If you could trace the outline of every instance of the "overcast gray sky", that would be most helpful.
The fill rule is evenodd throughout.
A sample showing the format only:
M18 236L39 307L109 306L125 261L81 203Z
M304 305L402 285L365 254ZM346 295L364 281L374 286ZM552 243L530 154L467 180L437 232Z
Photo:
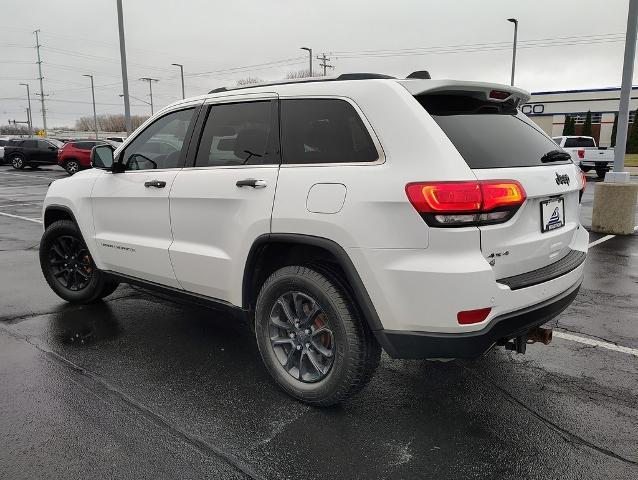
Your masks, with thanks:
M123 0L131 95L148 102L148 87L139 77L155 77L154 100L157 109L181 97L178 69L170 63L184 63L187 96L201 94L221 85L234 85L238 79L252 75L267 80L284 78L286 72L307 67L307 54L298 48L309 45L317 55L326 51L337 74L347 72L378 72L402 77L415 70L428 69L434 78L451 78L509 83L513 26L505 20L515 16L520 22L516 85L531 91L616 86L620 85L628 0L462 0L448 1L410 0L224 0ZM28 82L31 86L34 124L42 125L40 104L34 93L39 92L34 30L39 28L49 126L73 126L77 117L92 114L90 84L82 74L95 75L97 113L123 113L115 0L31 0L19 2L2 2L0 25L0 124L11 118L26 119L26 90L17 83ZM151 109L141 101L132 99L134 114L149 114Z

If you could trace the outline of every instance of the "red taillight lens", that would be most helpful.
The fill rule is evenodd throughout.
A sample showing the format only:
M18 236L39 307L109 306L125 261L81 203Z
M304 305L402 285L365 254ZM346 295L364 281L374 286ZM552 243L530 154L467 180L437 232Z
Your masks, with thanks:
M486 308L478 309L475 310L463 311L457 313L457 320L459 324L463 325L479 323L485 320L491 311L491 307Z
M577 149L578 158L580 159L584 159L585 157L585 150L583 149L579 149L578 151Z
M522 204L525 199L525 193L522 186L516 181L489 181L481 183L481 189L483 196L483 202L482 211L489 211L499 207L508 206L516 206Z
M512 180L491 180L487 181L424 183L411 183L406 186L406 194L414 207L431 226L464 226L504 222L508 220L525 200L526 194L519 182Z
M475 211L480 210L482 197L479 184L476 182L451 182L449 183L420 183L408 184L406 187L406 192L411 202L419 212L458 212Z

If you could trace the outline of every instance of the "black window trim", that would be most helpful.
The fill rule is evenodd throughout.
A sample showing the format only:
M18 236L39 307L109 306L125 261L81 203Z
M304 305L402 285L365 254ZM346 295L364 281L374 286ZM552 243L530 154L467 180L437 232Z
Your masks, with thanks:
M151 117L143 124L144 128L140 128L127 138L125 142L119 148L114 162L119 162L132 142L155 123L168 115L181 111L193 109L193 116L185 136L180 157L180 161L176 167L158 169L130 170L126 170L117 174L125 173L156 172L184 169L187 162L188 156L190 152L192 138L195 127L198 122L203 102L201 101L195 103L181 104L169 110L164 111L161 115Z
M275 95L261 96L255 96L251 95L244 98L235 95L231 96L215 98L203 104L198 117L193 134L191 144L185 164L183 168L194 169L231 169L262 168L277 167L281 166L281 139L279 98ZM267 164L226 165L209 166L211 165L197 166L196 162L197 155L204 131L205 125L211 109L217 105L235 104L242 103L251 103L254 102L271 102L271 122L273 122L273 131L277 133L275 140L277 144L275 147L275 161Z
M377 153L377 160L370 162L346 162L302 163L281 163L281 168L317 167L354 166L372 166L384 164L386 160L385 153L377 135L372 125L362 110L352 98L338 95L295 95L293 96L286 96L280 97L280 101L291 100L316 99L333 99L345 101L350 104L358 115L372 141ZM280 138L281 136L281 125L280 127Z

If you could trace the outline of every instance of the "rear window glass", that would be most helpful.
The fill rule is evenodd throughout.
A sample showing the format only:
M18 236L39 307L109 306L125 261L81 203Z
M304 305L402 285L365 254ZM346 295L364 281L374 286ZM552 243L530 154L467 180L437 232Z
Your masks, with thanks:
M432 116L462 156L470 168L477 169L540 166L549 164L541 162L541 158L550 151L557 150L557 144L548 137L526 116L519 111L514 104L507 102L499 104L461 95L425 95L415 97ZM570 160L552 162L551 165L570 162Z
M366 128L355 109L347 101L336 99L289 99L281 101L281 122L283 157L284 163L293 164L368 162L375 162L378 158L378 153Z
M593 139L584 137L577 137L575 138L567 138L564 147L567 148L578 148L595 147L595 143Z

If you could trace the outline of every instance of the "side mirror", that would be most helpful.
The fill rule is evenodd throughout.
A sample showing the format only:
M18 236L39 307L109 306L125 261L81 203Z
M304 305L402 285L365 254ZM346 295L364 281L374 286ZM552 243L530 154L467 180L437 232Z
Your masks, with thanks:
M114 169L113 168L114 162L114 150L112 146L107 144L101 144L103 145L98 145L92 148L90 158L92 166L95 168L110 170Z

